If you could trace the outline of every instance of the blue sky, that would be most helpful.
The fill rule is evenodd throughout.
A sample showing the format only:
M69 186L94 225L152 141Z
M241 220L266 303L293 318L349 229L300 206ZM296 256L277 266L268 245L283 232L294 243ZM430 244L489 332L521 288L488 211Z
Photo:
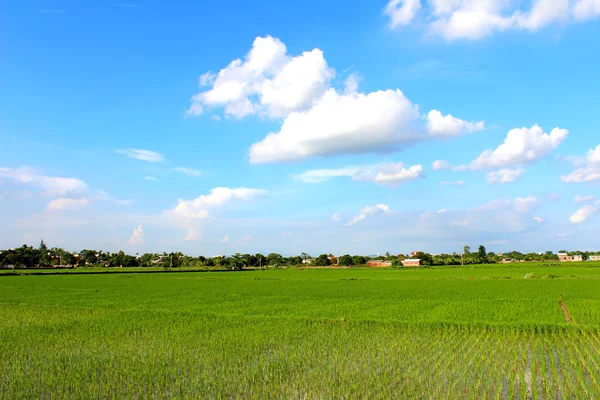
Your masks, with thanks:
M597 249L600 208L600 78L600 0L544 0L507 2L496 0L408 0L280 3L275 1L214 3L146 1L122 2L47 1L5 3L0 27L3 43L0 72L3 77L0 134L4 149L0 163L0 248L39 243L42 237L52 246L143 252L180 250L194 255L242 252L318 253L450 252L484 243L492 251L520 250Z

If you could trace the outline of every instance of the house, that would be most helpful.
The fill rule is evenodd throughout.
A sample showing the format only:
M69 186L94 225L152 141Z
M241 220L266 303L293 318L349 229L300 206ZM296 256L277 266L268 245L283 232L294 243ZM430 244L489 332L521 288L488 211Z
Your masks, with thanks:
M588 261L600 261L600 255L592 255L588 257Z
M310 257L303 259L302 264L303 264L307 265L312 263L313 261L314 260Z
M390 267L392 266L392 262L391 261L379 260L371 260L366 263L366 266L371 267L380 267L378 268L385 267Z
M403 266L408 267L422 266L422 263L421 259L406 259L402 261Z
M560 262L572 262L573 260L573 256L571 256L566 253L558 253L558 257Z
M573 262L582 262L583 260L583 256L579 255L575 255L574 257L573 255Z
M519 262L520 261L515 259L509 258L505 258L501 260L500 263L506 264L511 263Z

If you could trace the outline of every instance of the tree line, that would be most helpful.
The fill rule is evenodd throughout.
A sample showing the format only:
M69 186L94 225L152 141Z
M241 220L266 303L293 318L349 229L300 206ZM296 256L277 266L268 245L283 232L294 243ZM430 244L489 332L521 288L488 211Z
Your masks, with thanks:
M181 252L161 253L147 253L135 256L126 254L122 251L114 253L85 249L75 254L58 247L49 248L43 240L38 247L24 245L18 248L0 251L0 267L12 266L16 268L29 267L50 267L63 266L67 267L88 266L119 267L149 267L176 268L220 268L237 270L250 267L265 268L275 268L300 265L323 266L337 265L342 266L362 266L372 259L390 261L393 267L400 267L402 261L408 258L419 258L424 266L444 266L495 263L508 259L523 261L558 261L558 255L550 251L539 253L522 253L515 251L498 254L492 252L488 253L483 245L479 246L477 251L472 252L470 246L465 246L462 253L442 254L433 254L422 252L392 255L388 253L380 257L372 257L357 255L352 256L348 254L336 257L330 254L322 254L314 258L305 252L298 256L286 257L276 253L264 254L244 254L238 253L228 256L206 257L202 256L194 257L186 255ZM584 259L599 253L578 251L568 252L560 250L571 255L581 255Z

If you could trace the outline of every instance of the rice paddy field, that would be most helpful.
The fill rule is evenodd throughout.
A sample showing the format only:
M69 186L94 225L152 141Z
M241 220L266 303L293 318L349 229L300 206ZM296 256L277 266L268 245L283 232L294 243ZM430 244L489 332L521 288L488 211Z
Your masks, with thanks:
M509 267L426 269L413 270L321 269L200 273L106 274L66 274L45 276L0 276L0 396L7 399L236 398L261 399L353 399L374 398L497 399L600 399L600 268L577 266L521 266Z

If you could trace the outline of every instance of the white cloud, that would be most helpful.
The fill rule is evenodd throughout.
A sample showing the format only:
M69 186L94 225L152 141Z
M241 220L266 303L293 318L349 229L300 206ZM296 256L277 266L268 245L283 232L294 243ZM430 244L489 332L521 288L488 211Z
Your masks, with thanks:
M486 178L489 184L501 183L502 184L514 182L523 176L525 170L520 168L518 169L502 169L498 171L494 171L487 174Z
M583 203L590 202L596 200L596 196L588 196L576 195L574 199L574 202L577 203Z
M421 0L390 0L386 6L384 12L384 14L390 17L389 28L394 28L400 25L407 25L413 20L421 9Z
M427 15L423 18L429 25L429 31L448 40L466 39L477 40L492 35L493 33L511 30L521 30L534 32L554 24L562 24L573 23L600 16L600 0L532 0L521 2L498 0L428 0L429 6L423 9ZM385 14L390 17L389 27L394 28L403 25L407 25L416 19L422 8L421 1L407 1L391 0L387 5Z
M538 216L534 216L533 218L536 222L541 223L545 220L544 219Z
M348 167L335 169L328 169L310 170L294 176L295 179L305 183L321 183L337 177L349 177L354 180L358 180L369 181L380 184L399 184L405 181L417 179L423 176L423 169L421 165L415 165L405 169L403 162L394 163L370 165Z
M348 226L353 225L364 220L369 217L380 214L385 213L389 213L391 210L387 205L383 204L379 204L374 206L368 206L362 209L358 215L351 220L346 224Z
M66 198L58 198L60 199L55 199L49 202L46 209L50 211L57 211L74 210L82 208L88 205L89 201L87 198L76 199Z
M227 235L223 237L220 241L222 243L227 243L229 242L229 238Z
M594 215L598 212L598 207L590 205L585 205L576 211L570 218L570 222L574 224L581 224Z
M248 235L243 236L240 240L241 242L246 243L251 241L252 240L252 236Z
M400 90L388 90L363 94L355 93L347 95L340 95L333 88L326 92L323 98L308 111L292 113L284 121L279 132L271 133L260 142L253 144L250 149L250 163L260 163L301 160L308 157L367 152L389 152L402 146L412 144L424 138L421 132L418 109L404 95Z
M582 21L596 17L600 16L600 0L579 0L574 3L573 10L573 14L576 19Z
M347 78L344 83L344 94L350 94L358 91L359 83L360 78L356 73L351 73Z
M289 238L293 236L294 235L290 232L282 232L280 236L282 237L280 238Z
M23 167L19 168L0 168L0 177L7 178L20 183L38 187L44 190L43 194L49 196L62 196L87 193L90 189L88 185L83 181L76 178L54 177L43 175L28 167Z
M460 180L456 181L443 181L439 182L439 185L443 186L452 185L462 185L466 184L466 181L464 180Z
M133 231L129 239L129 243L134 245L143 244L144 242L144 233L142 225L138 225Z
M417 179L423 176L423 169L421 165L415 165L408 168L405 168L402 162L396 163L384 164L378 165L375 171L368 171L362 170L358 172L359 173L352 178L356 180L366 180L382 184L399 184L405 181Z
M150 150L140 149L126 148L128 149L120 149L114 150L118 153L127 156L127 157L149 162L156 163L163 162L166 160L162 154Z
M267 194L266 190L247 188L235 188L219 187L211 190L210 194L200 196L192 200L188 200L178 199L178 205L173 209L168 211L169 214L186 219L202 219L210 217L208 209L221 206L233 199L248 200Z
M202 175L202 171L195 169L184 167L177 167L172 169L176 171L182 173L189 176L198 177Z
M574 165L582 167L578 168L570 174L565 176L561 176L561 180L565 183L578 183L589 182L600 179L600 144L594 149L590 149L585 157L573 157Z
M438 110L431 110L427 116L427 128L430 133L435 136L444 136L448 137L459 136L463 134L478 131L484 129L484 121L474 122L469 122L456 118L449 114L445 116Z
M146 176L141 179L145 180L152 181L157 181L157 179L151 176Z
M464 165L459 166L455 166L451 165L448 161L442 160L437 160L432 163L432 166L434 170L434 171L445 170L450 170L456 172L460 171L464 171L468 169L468 166Z
M334 213L331 217L332 220L337 222L341 221L342 217L341 213Z
M224 107L226 115L240 118L250 114L262 113L274 118L284 117L291 112L305 109L311 106L314 99L322 96L330 80L334 77L335 73L327 64L320 49L305 52L298 56L289 56L285 45L277 38L267 36L255 38L251 49L243 61L239 59L233 61L216 75L209 72L202 75L200 79L200 86L212 86L209 90L198 93L192 97L192 103L186 114L191 115L200 115L206 107Z
M470 168L474 170L528 165L538 161L553 151L565 139L568 134L568 130L557 128L553 129L550 134L544 133L542 129L537 124L529 128L516 128L509 131L503 144L494 150L486 150L475 160L470 164Z
M241 118L252 114L284 119L278 131L271 132L261 141L252 145L249 152L251 163L260 163L301 160L309 157L371 152L390 152L424 140L446 136L454 136L482 129L484 123L463 121L450 115L444 117L438 110L429 115L431 130L426 126L427 122L421 118L418 107L405 97L401 90L384 90L368 93L358 93L358 75L352 74L346 79L344 91L339 91L331 86L335 72L326 62L322 50L314 49L294 57L287 55L286 47L279 39L269 36L256 38L250 51L243 60L237 59L220 71L209 89L193 96L191 106L187 114L197 115L205 112L207 107L223 107L225 115ZM201 80L205 83L212 81L207 78Z

